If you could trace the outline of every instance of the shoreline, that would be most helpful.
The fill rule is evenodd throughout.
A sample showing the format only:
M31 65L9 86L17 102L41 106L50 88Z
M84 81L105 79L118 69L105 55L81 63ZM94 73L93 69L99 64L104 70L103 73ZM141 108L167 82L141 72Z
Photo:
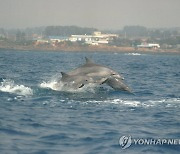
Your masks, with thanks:
M126 52L131 53L135 52L140 53L176 53L180 54L180 49L150 49L142 48L136 49L133 47L119 47L115 46L101 45L96 46L78 45L73 45L67 46L69 45L53 46L46 45L36 46L32 45L28 46L22 45L4 45L0 44L0 50L11 50L28 51L49 51L66 52Z

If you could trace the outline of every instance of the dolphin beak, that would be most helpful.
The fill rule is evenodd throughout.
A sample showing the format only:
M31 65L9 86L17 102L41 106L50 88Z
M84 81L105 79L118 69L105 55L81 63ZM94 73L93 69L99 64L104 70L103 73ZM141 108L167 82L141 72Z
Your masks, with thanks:
M121 79L113 77L109 77L111 78L107 78L107 80L106 80L102 83L106 83L107 84L114 89L120 91L126 91L130 93L132 93L131 89L124 83Z
M130 93L132 93L132 90L128 87L126 87L125 90L126 91Z

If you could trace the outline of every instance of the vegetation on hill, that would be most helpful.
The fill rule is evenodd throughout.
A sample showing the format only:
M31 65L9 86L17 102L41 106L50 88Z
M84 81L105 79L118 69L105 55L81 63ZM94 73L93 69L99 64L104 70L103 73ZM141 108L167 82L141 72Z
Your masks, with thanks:
M89 35L93 33L95 31L97 31L97 29L93 28L85 28L74 26L49 26L45 28L44 33L45 36L65 36L78 35L82 35L86 34Z

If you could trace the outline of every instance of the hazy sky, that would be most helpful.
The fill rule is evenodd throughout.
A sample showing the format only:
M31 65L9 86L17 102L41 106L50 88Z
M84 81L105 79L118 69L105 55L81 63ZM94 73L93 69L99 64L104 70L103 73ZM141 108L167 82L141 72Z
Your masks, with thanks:
M75 25L85 27L92 27L102 29L120 29L127 25L138 25L145 26L150 28L155 27L180 27L180 0L0 0L0 27L5 28L21 28L41 26L56 25Z

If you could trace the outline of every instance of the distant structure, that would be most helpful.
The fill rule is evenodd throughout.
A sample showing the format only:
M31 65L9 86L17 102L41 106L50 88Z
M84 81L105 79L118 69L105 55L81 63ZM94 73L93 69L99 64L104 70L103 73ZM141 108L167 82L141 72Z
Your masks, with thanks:
M57 43L67 41L69 41L69 37L57 36L49 36L49 41L53 43Z
M140 45L137 45L137 48L145 48L156 49L160 48L160 45L158 44L146 43L144 43Z
M35 43L35 45L45 44L49 43L49 41L44 39L37 39Z
M94 45L107 44L115 38L119 37L118 36L117 34L102 34L101 32L97 31L96 31L91 35L71 35L70 37L56 36L49 36L48 38L44 39L40 38L36 39L36 43L37 45L40 44L50 43L53 44L63 42L69 41L74 42L80 42L85 44Z
M109 43L109 41L113 40L113 39L118 37L118 35L116 34L102 34L101 32L97 31L96 31L91 35L70 35L72 36L68 39L72 42L84 42L86 44L92 45L107 44Z

